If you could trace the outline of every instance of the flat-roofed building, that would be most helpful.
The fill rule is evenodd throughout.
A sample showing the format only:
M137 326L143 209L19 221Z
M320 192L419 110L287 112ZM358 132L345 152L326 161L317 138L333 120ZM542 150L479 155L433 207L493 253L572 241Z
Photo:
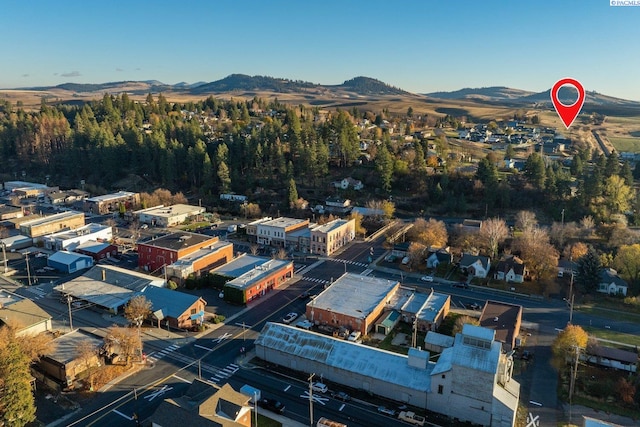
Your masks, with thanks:
M210 273L219 276L219 281L224 282L224 299L230 302L242 304L263 296L268 292L284 283L293 276L293 265L292 261L273 259L243 254Z
M396 292L401 284L397 281L377 278L349 273L345 273L306 306L306 315L312 322L322 325L330 325L334 327L344 327L353 331L358 331L365 336L373 327L375 322L382 313L386 307L390 307Z
M110 242L113 238L113 229L111 226L94 223L90 223L83 226L70 230L49 234L44 237L44 244L46 249L53 250L68 250L73 251L79 246L87 242L93 241Z
M211 247L219 241L218 237L214 237L190 232L181 231L148 240L138 242L138 266L148 271L155 271L166 265L169 265L202 249L207 247ZM233 256L233 245L223 247L213 253L230 260ZM215 260L209 259L211 265Z
M120 191L115 193L91 197L84 200L83 207L84 211L96 214L105 214L119 211L120 205L124 205L126 210L130 210L139 205L140 203L140 197L139 193L136 193L124 191Z
M261 222L256 225L256 229L257 243L277 247L286 247L287 238L287 234L304 228L308 228L309 224L309 219L301 219L280 217L274 219Z
M71 387L78 376L91 367L100 366L100 358L98 355L98 351L104 343L103 339L99 336L83 330L79 329L63 335L53 340L52 351L42 356L37 365L39 369L57 381L64 387ZM78 346L79 342L88 342L95 350L95 354L88 358L82 356L79 351Z
M430 352L410 347L408 356L329 336L289 325L268 322L255 342L256 356L264 360L299 372L322 372L325 380L356 389L362 389L373 394L399 402L483 426L501 427L514 425L519 399L519 384L511 378L513 359L501 353L501 344L493 339L493 331L465 324L462 333L457 334L451 347L444 350L437 362L430 362Z
M230 261L233 257L233 243L226 241L217 241L212 244L182 257L173 263L165 267L167 277L181 281L187 278L191 275L200 276L203 272L207 272Z
M311 253L329 256L349 243L355 238L355 219L336 219L325 224L315 226L311 228L310 245L310 249Z
M183 204L177 204L170 206L163 206L163 205L141 210L134 212L133 215L138 217L139 222L150 225L164 228L173 227L177 225L182 224L186 221L192 219L196 219L207 211L205 208L200 206L195 206Z
M20 223L20 233L35 239L43 236L57 232L79 228L85 225L85 216L83 212L69 211L65 211L56 214L27 221Z
M479 322L482 327L495 331L495 339L503 344L504 351L510 351L516 347L516 339L519 337L522 318L523 306L494 301L487 301L482 311Z
M61 272L69 274L87 268L92 267L94 261L92 257L84 254L66 251L58 251L47 258L47 265Z
M18 206L2 204L0 207L0 221L17 218L22 218L24 215L22 207Z

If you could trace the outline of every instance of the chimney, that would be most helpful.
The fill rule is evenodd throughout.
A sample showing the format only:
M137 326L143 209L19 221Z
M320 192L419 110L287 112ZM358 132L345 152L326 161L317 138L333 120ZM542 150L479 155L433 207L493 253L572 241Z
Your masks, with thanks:
M104 269L101 270L102 276L102 281L106 281L106 270Z

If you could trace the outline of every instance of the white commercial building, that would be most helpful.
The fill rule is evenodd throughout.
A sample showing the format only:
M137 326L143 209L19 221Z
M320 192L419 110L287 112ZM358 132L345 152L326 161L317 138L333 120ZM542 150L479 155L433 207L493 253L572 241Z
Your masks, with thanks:
M50 250L66 250L73 251L80 245L87 242L92 241L110 242L113 238L113 228L109 226L94 223L90 223L81 227L71 230L50 234L44 237L44 243L46 248Z
M133 213L138 217L139 222L153 226L165 228L172 227L184 223L185 221L203 214L206 210L204 207L181 204L178 204L166 207L163 205L137 211Z

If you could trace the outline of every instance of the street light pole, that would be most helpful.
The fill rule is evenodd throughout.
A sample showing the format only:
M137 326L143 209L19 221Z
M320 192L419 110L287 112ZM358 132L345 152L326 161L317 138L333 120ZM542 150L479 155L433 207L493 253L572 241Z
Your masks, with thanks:
M28 284L30 287L32 283L31 282L30 270L29 263L29 258L28 254L29 253L25 254L26 263L26 267L28 278Z
M5 274L8 272L8 268L6 254L6 245L3 241L2 243L2 247L4 266L4 272Z

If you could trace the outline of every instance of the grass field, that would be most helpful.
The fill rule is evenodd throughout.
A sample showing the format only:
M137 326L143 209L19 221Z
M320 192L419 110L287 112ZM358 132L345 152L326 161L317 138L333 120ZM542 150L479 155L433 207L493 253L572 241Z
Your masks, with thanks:
M614 341L629 345L630 346L640 346L640 336L619 332L609 329L601 329L588 326L583 326L583 329L595 337L600 339ZM608 345L606 342L602 345Z
M608 137L609 140L613 145L618 152L640 152L640 138L626 137Z

